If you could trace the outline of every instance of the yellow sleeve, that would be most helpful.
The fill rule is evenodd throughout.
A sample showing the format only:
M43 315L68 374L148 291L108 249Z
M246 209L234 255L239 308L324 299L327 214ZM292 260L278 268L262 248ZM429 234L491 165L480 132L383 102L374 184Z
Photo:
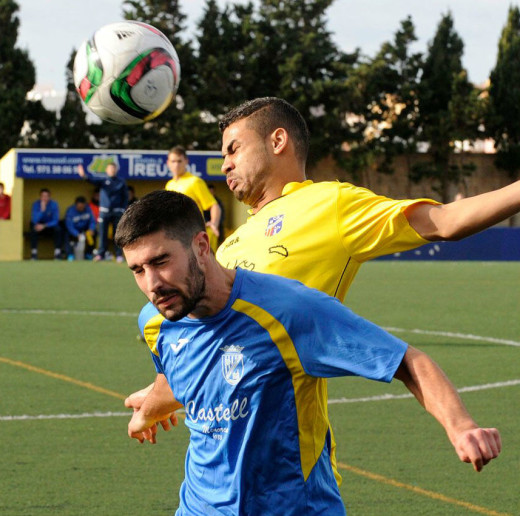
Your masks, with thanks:
M417 233L409 224L403 211L409 206L420 203L439 204L438 202L430 199L396 200L377 195L367 189L356 187L348 183L344 183L339 186L337 211L338 221L338 227L343 244L353 258L359 262L363 262L383 255L395 253L415 248L429 242Z

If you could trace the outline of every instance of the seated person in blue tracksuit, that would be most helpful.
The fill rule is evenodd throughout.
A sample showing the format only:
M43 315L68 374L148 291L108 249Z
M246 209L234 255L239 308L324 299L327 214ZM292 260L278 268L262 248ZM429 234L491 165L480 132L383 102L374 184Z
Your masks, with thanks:
M66 233L65 246L65 250L68 260L74 260L74 249L78 242L85 241L85 258L88 259L92 257L92 252L94 247L96 228L96 220L84 196L79 196L75 199L75 203L67 209L65 217L65 227Z
M62 233L59 221L59 207L57 202L51 199L51 194L50 190L46 188L42 188L39 195L39 199L33 203L31 212L30 233L31 255L32 260L38 259L38 242L40 236L51 236L54 240L54 259L60 259L61 255Z

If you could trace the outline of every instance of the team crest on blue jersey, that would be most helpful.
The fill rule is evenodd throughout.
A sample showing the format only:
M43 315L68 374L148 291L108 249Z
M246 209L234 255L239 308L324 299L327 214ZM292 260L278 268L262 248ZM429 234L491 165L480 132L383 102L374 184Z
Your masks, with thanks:
M221 358L222 366L222 371L224 379L231 385L237 385L240 380L242 379L244 371L243 354L240 352L245 348L235 345L221 347L220 349L225 352Z
M270 218L268 221L267 226L265 232L265 236L269 237L274 235L278 233L282 230L284 215L285 214L281 214Z

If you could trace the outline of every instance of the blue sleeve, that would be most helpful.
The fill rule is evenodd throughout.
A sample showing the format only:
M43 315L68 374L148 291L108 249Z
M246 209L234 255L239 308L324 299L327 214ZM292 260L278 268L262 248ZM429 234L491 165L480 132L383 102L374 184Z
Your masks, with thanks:
M46 224L47 227L54 227L58 225L59 221L59 208L58 203L54 201L50 201L49 203L49 207L51 214L51 218Z
M102 186L106 178L107 177L98 177L89 173L90 172L85 171L86 177L83 179L90 183L96 186Z
M306 307L302 312L301 308L291 322L293 330L289 331L303 367L307 374L318 377L357 376L380 381L390 382L401 362L407 349L407 344L376 325L355 314L338 300L315 290L303 292L304 299L296 298L299 307Z
M77 237L78 236L78 232L75 228L73 224L73 217L74 215L72 207L68 207L65 218L65 223L68 233L75 237Z
M162 364L159 357L151 352L150 353L151 357L155 367L156 372L159 374L165 374L164 371Z
M139 315L138 320L138 324L141 335L144 337L144 330L147 323L151 318L158 314L158 310L149 301L142 309ZM156 372L161 374L165 374L164 373L161 362L160 357L156 355L150 351L150 354L154 363Z
M31 221L34 225L35 224L39 223L41 218L42 213L40 210L40 205L39 201L37 201L33 203L31 213Z
M158 310L157 310L150 301L141 309L138 319L138 324L140 332L144 338L144 329L148 321L154 316L158 314Z

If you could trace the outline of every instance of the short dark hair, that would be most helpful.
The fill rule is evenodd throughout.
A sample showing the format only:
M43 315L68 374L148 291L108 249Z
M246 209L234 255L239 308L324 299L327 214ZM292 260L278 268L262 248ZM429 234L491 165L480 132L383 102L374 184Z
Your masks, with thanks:
M51 194L50 190L48 188L44 187L42 188L41 188L39 193L41 194L43 193L47 193Z
M305 162L307 158L310 138L308 127L304 119L298 110L288 102L280 98L274 97L263 97L247 101L231 110L223 116L219 122L219 128L222 133L230 125L242 119L250 118L250 126L264 138L275 130L280 127L284 128L288 133L294 143L296 155L301 161Z
M124 248L144 236L164 230L169 238L180 241L186 249L190 246L194 236L205 229L205 223L199 208L193 200L185 195L174 191L158 190L145 195L139 200L130 205L123 215L117 227L115 238L115 242L118 247Z
M75 200L75 204L81 203L86 204L87 202L86 198L83 196L77 196Z
M186 150L183 146L179 145L176 145L169 150L168 154L176 154L182 156L186 158L187 156Z

